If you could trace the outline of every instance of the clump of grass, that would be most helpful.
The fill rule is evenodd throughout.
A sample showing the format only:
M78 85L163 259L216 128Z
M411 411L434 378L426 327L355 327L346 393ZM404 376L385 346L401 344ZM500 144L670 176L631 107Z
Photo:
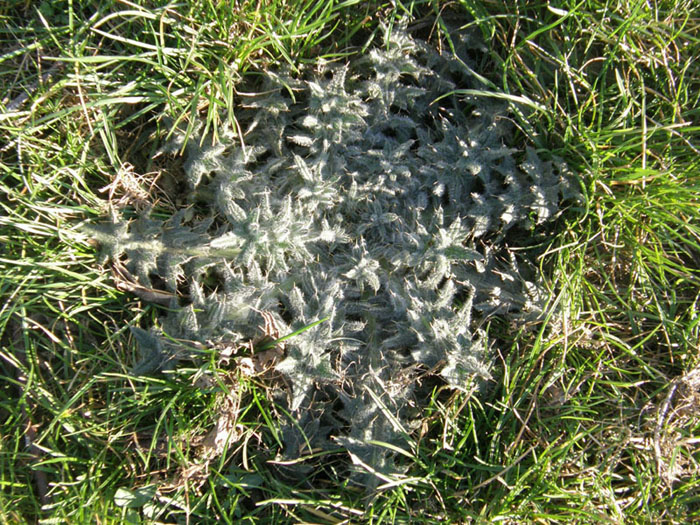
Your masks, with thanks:
M0 472L0 517L11 523L50 518L82 523L109 516L115 521L188 518L193 522L311 521L324 523L468 520L554 521L635 520L688 522L698 518L700 408L698 398L699 135L700 47L692 2L680 0L660 4L586 1L541 4L461 1L413 3L320 2L213 4L87 2L58 11L46 3L6 2L0 8L1 135L0 156L0 338ZM510 100L524 139L565 158L583 180L586 204L563 218L548 239L529 248L552 292L546 322L524 327L501 326L496 318L486 322L497 347L496 379L477 396L434 388L429 411L400 456L411 468L403 481L385 485L371 500L343 485L333 454L307 456L308 479L288 479L274 457L279 446L274 418L284 418L260 382L251 377L219 385L209 394L193 387L197 372L185 370L158 378L136 379L126 373L136 354L126 320L147 324L157 316L153 308L116 289L110 275L94 266L94 250L75 228L78 222L103 215L110 192L113 205L162 205L177 199L178 163L176 158L151 161L154 139L167 133L162 116L186 123L203 116L214 134L224 119L234 124L237 92L259 70L283 63L293 65L322 53L332 58L362 48L375 28L378 11L384 20L413 15L412 27L437 45L450 46L445 28L466 24L478 27L491 47L481 67L485 90ZM196 449L191 446L217 422L221 395L237 391L245 407L236 418L244 439L210 465L210 476L202 486L172 483ZM156 482L171 483L172 492L154 492Z

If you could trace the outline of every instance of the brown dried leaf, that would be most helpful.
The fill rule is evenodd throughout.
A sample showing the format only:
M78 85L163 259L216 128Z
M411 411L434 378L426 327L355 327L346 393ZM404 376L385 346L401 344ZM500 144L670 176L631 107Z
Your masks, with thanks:
M115 261L112 266L113 279L114 279L116 288L122 291L132 293L144 301L163 305L164 306L169 306L172 298L176 296L172 293L145 287L138 283L137 279L119 262Z

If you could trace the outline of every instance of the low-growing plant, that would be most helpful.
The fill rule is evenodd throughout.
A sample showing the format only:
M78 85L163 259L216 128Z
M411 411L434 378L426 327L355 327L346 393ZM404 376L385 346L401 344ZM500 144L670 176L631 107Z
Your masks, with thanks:
M387 30L383 45L345 64L319 60L299 75L286 70L267 73L257 93L248 95L236 112L241 129L220 134L218 143L200 130L189 137L177 129L158 154L185 153L184 171L188 188L187 205L168 217L145 213L131 222L115 211L110 223L90 230L103 247L103 256L119 263L135 282L168 298L168 309L150 333L134 329L144 357L132 370L143 375L175 366L183 355L181 340L215 348L249 348L255 352L262 332L270 339L299 330L280 350L274 366L288 381L275 389L274 398L297 420L283 427L285 458L340 446L349 452L361 475L353 478L371 488L400 471L393 461L396 448L410 447L421 376L438 376L450 387L468 391L474 382L489 379L490 357L485 334L471 323L475 310L483 318L496 312L515 320L538 315L541 307L538 284L528 279L507 244L558 216L563 204L577 199L577 184L561 160L543 161L533 149L518 148L513 142L507 107L474 89L480 82L468 65L470 53L480 52L482 41L472 32L454 33L455 52L438 53L400 29ZM326 320L309 330L300 330L319 320Z

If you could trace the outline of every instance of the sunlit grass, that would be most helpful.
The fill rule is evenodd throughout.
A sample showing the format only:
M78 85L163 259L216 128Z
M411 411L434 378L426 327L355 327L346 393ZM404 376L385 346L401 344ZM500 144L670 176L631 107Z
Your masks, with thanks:
M691 522L699 516L699 362L700 172L700 90L698 12L690 0L657 4L592 1L547 3L453 2L398 3L302 1L232 3L96 2L56 9L49 3L6 2L0 9L0 134L0 376L0 516L10 524L48 518L75 523L188 519L192 522L435 522L450 520ZM78 225L108 214L108 204L168 206L177 201L176 162L153 158L158 143L176 123L205 122L214 137L225 123L236 129L236 102L262 69L296 66L315 57L340 58L362 51L379 23L413 15L409 28L426 33L435 46L450 46L444 28L465 25L478 28L490 45L480 71L484 90L511 102L522 139L565 159L581 181L586 201L519 253L535 261L550 292L546 322L516 328L489 321L494 380L472 395L435 388L422 424L396 458L407 466L405 477L371 497L345 485L340 475L343 451L306 455L307 479L292 479L275 460L281 445L276 422L288 417L268 396L264 381L231 375L211 357L208 368L224 379L209 390L193 386L200 371L184 369L155 378L131 378L127 372L139 356L126 326L152 323L155 309L116 289L109 271L96 265L96 251ZM205 482L183 475L201 440L216 423L227 395L240 400L238 440L210 464Z

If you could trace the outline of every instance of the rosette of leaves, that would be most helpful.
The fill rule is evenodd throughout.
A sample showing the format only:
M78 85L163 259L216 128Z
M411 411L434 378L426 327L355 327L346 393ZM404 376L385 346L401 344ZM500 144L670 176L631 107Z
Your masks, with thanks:
M396 470L388 450L375 443L400 443L408 429L416 371L434 371L450 386L466 389L472 381L489 379L490 360L484 335L472 328L472 312L495 311L502 315L525 315L538 311L538 285L527 281L516 260L508 257L504 244L556 217L577 192L565 166L556 160L543 161L533 149L521 150L511 144L506 106L475 97L467 102L449 93L475 83L466 52L458 59L449 53L439 54L404 32L393 29L379 48L350 63L317 62L300 75L282 71L265 74L257 94L242 96L236 113L241 133L223 133L215 145L209 137L195 134L186 142L184 168L190 203L208 211L196 218L187 207L168 218L145 215L130 223L116 214L109 224L93 230L106 258L122 262L143 287L161 287L174 295L160 323L172 340L250 342L259 332L261 311L273 317L282 332L294 332L322 318L326 321L286 342L286 356L276 367L288 380L287 407L302 423L284 428L287 455L299 454L299 443L346 448L361 472L377 479ZM134 332L139 342L151 349L148 371L171 365L178 357L171 344L158 344L154 332ZM482 45L469 35L456 39L458 52ZM178 132L164 150L182 150L185 134ZM177 297L180 283L187 281L187 304ZM204 285L211 274L217 274L217 287Z

